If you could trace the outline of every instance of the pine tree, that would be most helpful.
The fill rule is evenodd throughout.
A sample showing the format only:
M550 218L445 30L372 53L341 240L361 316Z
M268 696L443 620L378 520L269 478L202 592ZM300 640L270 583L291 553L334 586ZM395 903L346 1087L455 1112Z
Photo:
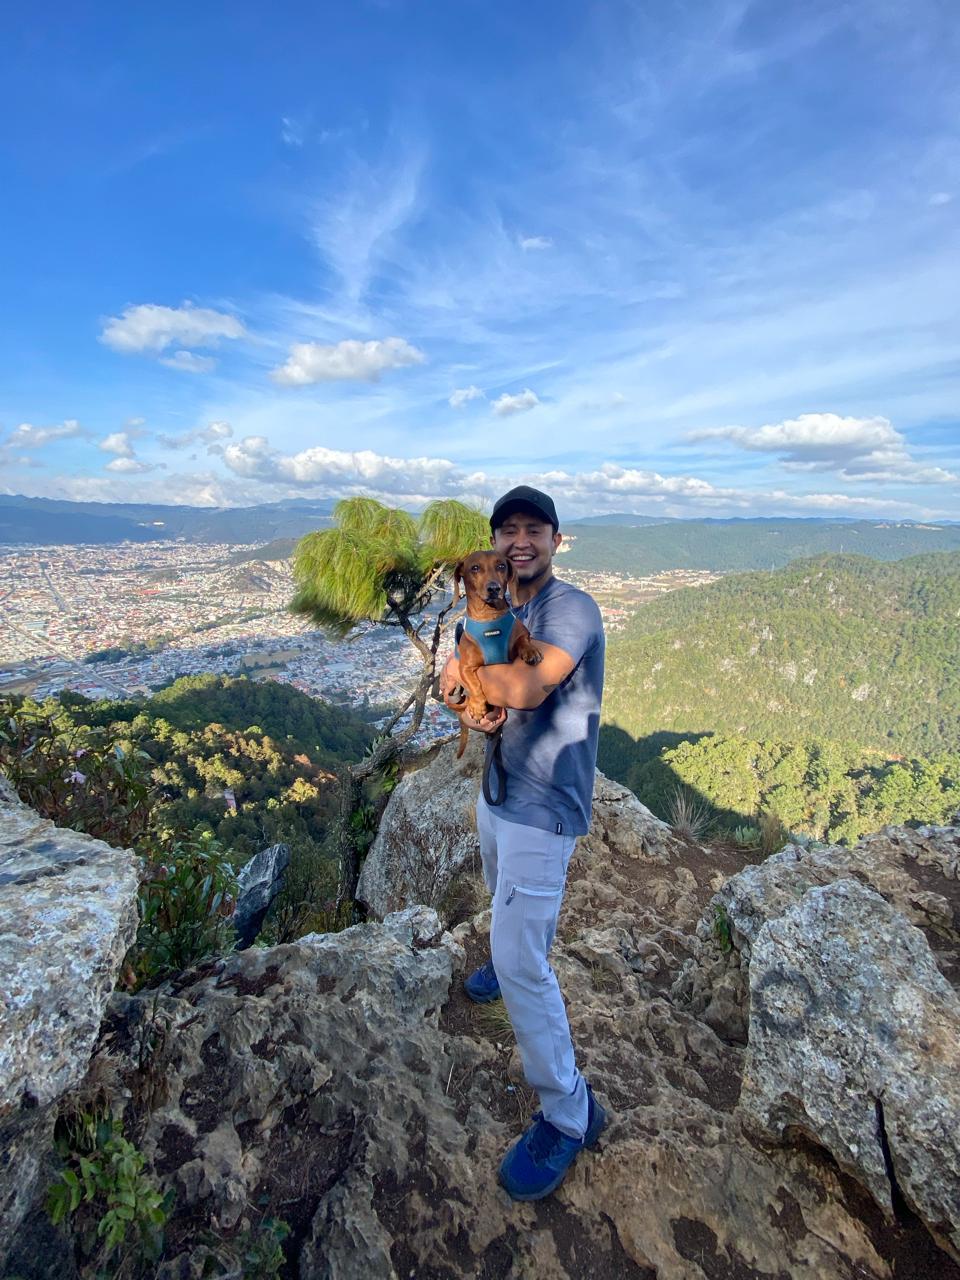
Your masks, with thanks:
M415 686L390 718L373 750L361 763L343 768L338 839L340 867L337 909L354 904L360 857L351 832L350 817L358 808L363 783L393 759L421 726L426 701L436 676L436 658L450 605L440 611L430 631L422 615L458 560L489 541L489 525L483 513L451 499L431 502L419 518L370 498L356 497L340 500L334 511L335 527L307 534L294 550L293 569L297 590L290 609L344 639L357 624L366 621L400 628L421 658L421 671ZM409 712L409 720L399 732L396 727Z

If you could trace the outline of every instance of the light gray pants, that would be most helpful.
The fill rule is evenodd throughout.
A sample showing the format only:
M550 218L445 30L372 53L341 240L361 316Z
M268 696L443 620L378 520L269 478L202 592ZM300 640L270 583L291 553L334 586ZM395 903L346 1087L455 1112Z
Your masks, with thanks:
M556 976L548 960L564 890L566 871L577 839L506 821L479 796L477 807L477 822L484 879L492 896L491 955L522 1060L526 1082L537 1091L544 1117L568 1136L581 1138L587 1129L588 1099L584 1080L577 1069L566 1012Z

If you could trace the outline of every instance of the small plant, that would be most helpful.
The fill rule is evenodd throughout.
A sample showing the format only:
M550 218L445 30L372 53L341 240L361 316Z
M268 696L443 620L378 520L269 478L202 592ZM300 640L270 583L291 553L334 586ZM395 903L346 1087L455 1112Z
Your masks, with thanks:
M736 827L733 832L733 840L740 847L746 849L757 849L761 847L761 832L759 827L751 825L742 825Z
M769 856L782 848L789 838L789 833L774 810L763 810L759 816L760 846L764 856Z
M681 837L691 841L698 841L704 836L710 824L711 814L709 807L686 788L676 787L669 801L669 823Z
M502 1000L496 1000L489 1003L476 1006L476 1022L486 1037L494 1040L499 1043L511 1041L514 1037L514 1033L506 1007Z
M163 1252L163 1232L173 1204L173 1191L163 1195L146 1174L144 1156L123 1135L115 1119L104 1111L83 1111L66 1118L59 1127L56 1146L65 1166L47 1192L47 1212L55 1227L77 1216L78 1242L87 1267L80 1274L98 1277L108 1274L121 1275L128 1261L134 1265L141 1258L156 1262Z
M282 1246L284 1240L290 1235L291 1227L283 1219L265 1218L257 1225L241 1232L229 1240L208 1240L212 1256L205 1262L202 1275L223 1274L248 1280L278 1280L286 1260ZM209 1270L211 1263L223 1269L219 1274Z
M615 994L623 990L622 979L618 974L598 963L594 963L590 968L591 984L593 990L599 993Z
M725 906L718 902L714 908L713 934L723 954L728 954L733 948L732 926Z

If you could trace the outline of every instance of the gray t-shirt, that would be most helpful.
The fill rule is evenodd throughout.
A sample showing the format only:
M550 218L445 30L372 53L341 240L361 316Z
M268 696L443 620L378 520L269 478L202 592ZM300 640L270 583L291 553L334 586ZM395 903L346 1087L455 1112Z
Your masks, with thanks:
M504 803L494 811L505 820L570 835L585 835L589 827L595 773L604 669L605 639L599 609L590 595L553 577L528 603L514 608L515 615L525 623L533 638L563 649L576 662L573 670L536 710L510 710L503 732L501 754L507 780Z

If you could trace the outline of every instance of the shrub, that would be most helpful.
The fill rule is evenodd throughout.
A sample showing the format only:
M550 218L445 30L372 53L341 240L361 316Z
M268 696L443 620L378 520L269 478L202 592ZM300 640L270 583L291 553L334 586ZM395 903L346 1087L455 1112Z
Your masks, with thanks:
M236 897L236 879L225 851L208 832L190 837L167 837L148 853L149 862L147 875L141 886L139 902L141 920L136 942L128 960L126 970L130 986L142 986L162 979L167 974L189 968L207 956L226 949L232 936L231 917Z
M22 799L36 811L59 825L81 831L121 848L135 846L152 824L155 795L150 775L151 759L146 753L111 739L104 730L74 725L68 717L30 703L18 706L5 702L0 727L0 764Z
M769 856L782 848L789 838L789 834L776 811L768 809L761 812L759 816L760 844L764 856Z
M173 1204L173 1191L163 1195L144 1171L145 1162L142 1153L124 1137L117 1121L106 1111L82 1111L59 1122L55 1147L65 1166L47 1192L47 1212L54 1226L71 1219L82 1259L81 1276L134 1274L141 1259L156 1262L163 1252L163 1232Z

